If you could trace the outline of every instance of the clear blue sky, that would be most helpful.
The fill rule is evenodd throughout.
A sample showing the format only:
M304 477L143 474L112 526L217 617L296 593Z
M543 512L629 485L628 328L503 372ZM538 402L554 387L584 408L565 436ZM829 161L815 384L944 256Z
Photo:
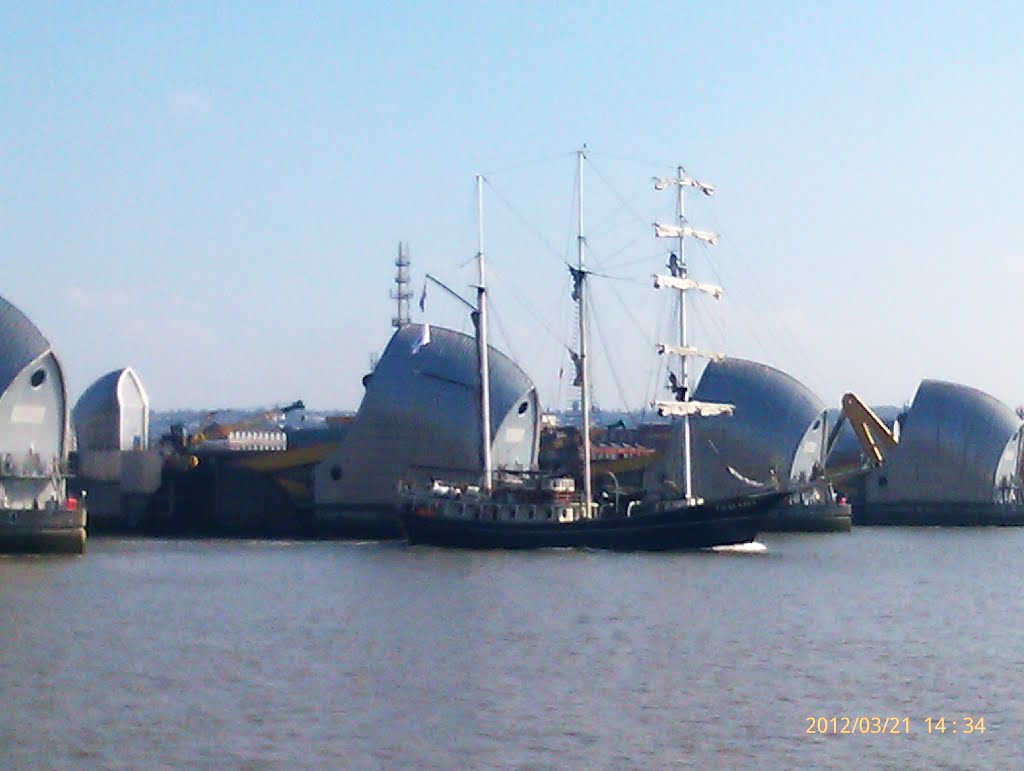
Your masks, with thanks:
M595 288L600 328L593 343L625 368L616 378L598 377L598 404L637 406L654 394L642 323L664 300L645 288L663 258L649 224L671 213L671 201L650 191L650 176L671 173L677 163L718 186L716 198L692 206L693 224L722 232L719 248L691 250L693 273L725 284L727 299L694 314L694 340L775 365L798 378L831 405L850 389L874 403L907 402L923 376L973 384L1014 406L1024 401L1018 317L1024 268L1022 4L1016 3L321 3L3 3L0 9L0 243L5 265L0 294L22 309L50 340L65 365L72 399L107 370L131 364L140 373L155 408L270 405L300 398L316 408L356 408L370 357L389 340L394 252L400 238L410 243L416 293L428 271L463 289L473 277L465 262L476 251L472 177L485 172L486 248L494 272L495 344L514 353L553 407L569 397L558 375L571 318L557 292L567 287L563 259L572 255L574 150L585 141L592 152L585 174L588 231L595 265L642 282L607 281ZM426 313L413 318L469 329L460 309L431 289Z

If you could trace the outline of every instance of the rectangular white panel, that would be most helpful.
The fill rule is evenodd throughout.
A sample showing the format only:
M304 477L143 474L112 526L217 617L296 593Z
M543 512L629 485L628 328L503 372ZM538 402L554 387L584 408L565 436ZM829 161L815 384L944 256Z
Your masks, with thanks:
M34 405L18 404L13 407L12 412L11 419L13 423L32 424L41 424L45 418L46 412L46 407L42 405Z

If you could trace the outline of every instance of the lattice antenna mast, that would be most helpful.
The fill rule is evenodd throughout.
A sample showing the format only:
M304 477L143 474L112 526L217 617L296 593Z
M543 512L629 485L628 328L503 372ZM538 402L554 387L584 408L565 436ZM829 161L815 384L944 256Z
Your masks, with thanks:
M392 319L392 327L398 329L410 323L410 301L411 297L409 269L410 265L408 243L400 242L398 246L398 253L395 261L396 271L395 282L396 288L391 291L390 295L396 302L396 314Z

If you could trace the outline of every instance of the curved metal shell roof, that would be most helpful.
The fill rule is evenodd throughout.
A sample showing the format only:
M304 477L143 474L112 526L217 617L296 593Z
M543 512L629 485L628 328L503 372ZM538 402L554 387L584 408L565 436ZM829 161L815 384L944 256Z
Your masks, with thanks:
M16 307L0 296L0 394L7 390L12 381L23 369L50 349L50 344L37 327Z
M693 397L700 401L723 402L736 405L733 416L692 419L694 491L698 496L711 499L749 493L754 487L751 482L770 484L773 476L780 482L788 481L799 451L810 456L810 461L816 460L820 452L817 436L809 430L820 418L825 406L811 391L790 375L765 364L737 358L729 358L719 362L708 362Z
M81 394L72 411L72 423L77 426L79 421L90 418L94 415L99 414L115 413L119 410L118 387L121 376L126 371L125 367L107 373L96 380Z
M338 497L350 501L376 502L394 497L397 481L414 468L448 478L476 479L480 472L480 424L478 404L478 370L475 338L452 330L430 326L430 343L419 347L424 325L409 324L396 331L372 374L366 379L366 392L354 422L335 458L342 475ZM492 438L515 421L523 420L522 442L507 442L500 453L506 465L530 467L535 459L537 402L535 388L524 372L505 355L490 347L489 352Z
M1022 421L1009 407L993 397L975 388L938 380L923 380L901 425L899 445L886 456L883 466L873 471L866 484L867 501L990 502L994 500L998 483L997 474L1007 453L1012 453L1011 466L1016 467L1016 442Z
M127 430L138 437L143 444L148 440L148 399L137 374L129 366L109 372L97 379L80 396L71 413L72 428L77 433L79 450L109 450L122 449L122 433ZM134 415L126 418L125 409L137 411Z

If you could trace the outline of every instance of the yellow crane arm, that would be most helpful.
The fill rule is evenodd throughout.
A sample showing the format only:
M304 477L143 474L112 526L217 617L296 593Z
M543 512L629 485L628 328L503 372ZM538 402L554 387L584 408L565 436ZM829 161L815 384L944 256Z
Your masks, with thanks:
M895 448L898 441L891 431L869 406L853 393L846 393L842 398L842 414L849 422L865 455L872 459L876 465L881 464L884 458L884 452Z

